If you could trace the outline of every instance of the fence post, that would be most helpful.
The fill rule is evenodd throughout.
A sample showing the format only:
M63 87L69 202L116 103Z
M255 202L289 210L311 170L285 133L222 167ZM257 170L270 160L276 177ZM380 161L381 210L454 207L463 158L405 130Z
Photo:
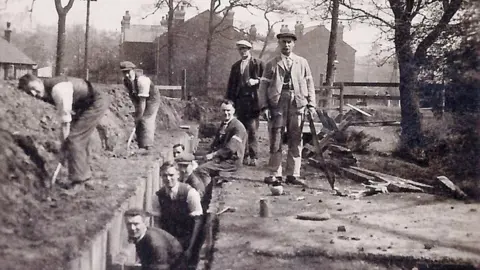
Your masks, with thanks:
M182 99L185 100L189 99L189 95L188 94L186 82L187 82L187 76L186 69L183 69L182 72Z
M342 81L340 84L340 90L339 97L340 101L339 108L340 115L343 117L344 98L344 84Z

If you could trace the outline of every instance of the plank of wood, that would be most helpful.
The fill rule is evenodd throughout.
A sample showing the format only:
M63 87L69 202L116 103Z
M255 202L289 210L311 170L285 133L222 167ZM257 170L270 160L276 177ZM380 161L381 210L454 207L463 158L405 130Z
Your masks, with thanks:
M363 121L353 122L352 121L351 126L400 126L401 123L400 122L395 120L390 120L392 121Z
M445 176L440 176L436 177L436 179L445 186L456 196L460 198L466 198L468 197L461 189Z
M182 86L178 86L162 85L155 85L154 88L156 90L182 90Z
M349 168L340 168L341 171L344 176L350 179L361 183L368 184L374 181L374 177L361 173Z
M348 103L346 105L355 110L361 113L366 116L371 117L372 115L366 112L355 106Z
M354 169L368 175L375 176L380 176L386 178L391 180L389 181L402 181L409 184L420 187L427 188L433 188L433 186L426 184L420 183L412 180L406 179L399 177L386 174L374 171L369 170L362 168L354 166L350 166L350 168Z

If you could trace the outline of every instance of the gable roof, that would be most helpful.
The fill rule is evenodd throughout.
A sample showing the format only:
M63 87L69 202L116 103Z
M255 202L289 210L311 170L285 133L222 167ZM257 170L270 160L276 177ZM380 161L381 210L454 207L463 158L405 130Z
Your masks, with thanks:
M160 25L130 25L130 27L126 29L125 30L124 42L144 42L149 43L153 42L156 38L166 32L167 30L166 28Z
M35 65L36 63L15 46L7 41L3 38L0 38L0 63L22 64Z

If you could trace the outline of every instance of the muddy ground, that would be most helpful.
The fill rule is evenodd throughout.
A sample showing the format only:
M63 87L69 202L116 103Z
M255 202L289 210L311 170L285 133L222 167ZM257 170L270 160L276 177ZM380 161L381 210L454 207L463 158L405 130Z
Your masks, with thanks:
M262 181L267 174L263 168L267 163L267 139L265 125L260 126L260 164L257 168L245 167L236 173L223 175L231 181L222 185L219 201L219 211L225 207L235 207L236 212L219 215L219 226L211 269L394 269L461 269L475 269L480 266L480 204L457 201L445 196L419 193L389 193L355 199L333 195L323 173L315 168L303 165L303 176L309 184L309 188L285 186L285 195L272 196L270 190ZM396 140L396 127L381 128L360 128L371 135L382 133L383 142L372 144L374 155L356 155L359 160L359 166L378 170L381 164L388 163L394 145L387 145ZM297 214L305 212L324 213L326 210L331 218L325 221L304 221L296 219ZM337 178L336 186L343 191L362 189L359 184L347 179ZM259 218L259 199L268 199L271 218ZM396 171L409 170L418 166L404 162ZM345 226L346 232L338 232L338 226ZM431 177L426 174L414 180L421 180ZM386 151L383 157L377 154Z
M100 132L93 135L91 146L93 157L92 167L94 171L93 190L80 191L76 193L67 193L55 186L51 191L47 186L58 162L57 155L59 147L59 126L53 106L49 105L15 89L16 81L7 82L1 81L0 86L0 172L0 204L2 208L0 215L0 268L7 270L34 269L63 269L67 261L76 256L78 252L106 223L113 215L113 211L133 192L135 183L140 177L144 176L150 161L154 160L163 151L167 150L182 136L186 136L184 131L177 126L192 116L183 112L186 107L199 110L195 104L189 104L173 99L163 98L157 120L156 148L148 155L141 155L134 145L131 152L126 151L127 138L133 127L132 114L133 108L123 87L119 85L94 85L109 94L112 100L110 109L102 120ZM59 180L66 177L66 170L62 169Z

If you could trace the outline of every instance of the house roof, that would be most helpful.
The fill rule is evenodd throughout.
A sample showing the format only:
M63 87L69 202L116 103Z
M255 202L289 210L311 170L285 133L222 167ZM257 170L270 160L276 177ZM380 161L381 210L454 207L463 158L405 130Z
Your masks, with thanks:
M5 38L0 38L0 63L22 64L35 65L33 64L37 64L20 50L12 44L4 39Z
M125 42L143 42L150 43L154 41L156 37L157 37L161 35L167 31L168 30L164 27L160 25L131 25L129 28L125 29L124 43Z

